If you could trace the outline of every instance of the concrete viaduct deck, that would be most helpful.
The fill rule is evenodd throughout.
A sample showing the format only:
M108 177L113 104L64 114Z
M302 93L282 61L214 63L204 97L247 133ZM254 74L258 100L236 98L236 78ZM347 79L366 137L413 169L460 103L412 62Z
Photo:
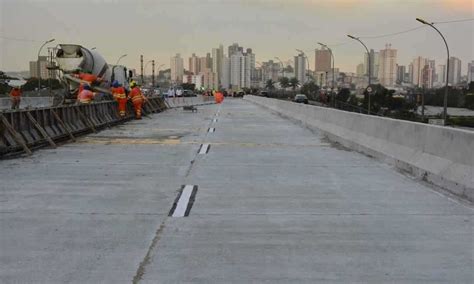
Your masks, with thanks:
M29 157L0 161L0 283L388 283L474 283L474 211L472 206L439 193L429 186L374 159L331 143L319 131L311 131L250 102L239 99L228 99L221 105L199 106L197 113L174 109L80 138L77 142L54 149L39 150Z

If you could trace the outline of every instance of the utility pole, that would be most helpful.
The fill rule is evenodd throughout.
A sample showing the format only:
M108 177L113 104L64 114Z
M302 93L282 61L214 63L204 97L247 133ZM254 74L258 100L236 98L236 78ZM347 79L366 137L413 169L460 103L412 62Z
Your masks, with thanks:
M152 88L156 87L155 86L155 62L156 61L152 60Z
M143 55L140 55L141 72L141 83L143 86L144 80L144 76L143 71L144 73L143 59Z

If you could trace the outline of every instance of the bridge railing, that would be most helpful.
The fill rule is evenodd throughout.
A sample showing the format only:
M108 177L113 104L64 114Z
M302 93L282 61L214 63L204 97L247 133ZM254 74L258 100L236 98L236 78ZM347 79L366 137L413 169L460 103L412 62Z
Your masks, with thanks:
M123 118L119 116L116 102L112 101L106 102L99 102L86 105L76 105L16 110L12 110L0 112L0 158L25 153L29 155L35 149L47 146L54 147L58 143L70 140L74 141L77 136L92 132L96 132L101 129L125 122L134 117L133 105L127 104L127 115ZM147 114L160 112L167 108L161 98L156 97L152 97L143 105L143 114Z

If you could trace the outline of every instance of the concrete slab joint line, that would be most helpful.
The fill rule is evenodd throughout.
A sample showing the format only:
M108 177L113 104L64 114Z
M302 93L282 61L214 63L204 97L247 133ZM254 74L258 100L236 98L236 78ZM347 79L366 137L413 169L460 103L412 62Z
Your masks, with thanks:
M140 279L141 281L145 273L145 269L147 265L151 262L151 256L154 249L158 243L158 242L165 227L165 221L163 221L160 226L157 230L153 239L150 246L149 247L145 256L138 266L136 273L133 279L132 278L132 283L135 284L139 283Z
M210 149L210 145L208 144L201 144L198 154L202 154L200 155L206 154L208 153Z
M169 217L188 217L192 207L197 193L198 187L197 185L183 185L178 194L169 213Z

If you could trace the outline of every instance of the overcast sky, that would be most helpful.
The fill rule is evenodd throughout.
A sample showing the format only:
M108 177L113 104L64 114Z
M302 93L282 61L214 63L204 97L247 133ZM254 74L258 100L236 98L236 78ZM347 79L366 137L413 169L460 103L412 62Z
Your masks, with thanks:
M185 68L187 68L187 58L193 53L203 56L222 43L225 49L234 42L253 49L259 62L277 57L288 60L294 56L297 48L306 51L310 61L310 68L314 68L314 49L318 42L343 45L333 46L336 64L342 71L355 72L356 65L363 60L363 47L358 43L347 38L346 33L358 36L374 36L388 34L415 28L421 25L414 18L420 17L433 22L467 19L474 18L474 0L247 0L156 0L152 1L120 0L38 0L34 1L20 0L0 0L0 70L13 71L28 70L28 61L35 60L40 45L47 39L56 38L55 43L77 43L89 48L96 47L110 63L114 63L121 54L129 54L121 62L132 68L138 68L140 53L148 60L154 59L169 68L170 56L180 52L185 59ZM444 63L446 57L445 48L438 34L432 28L426 27L411 32L393 36L373 39L367 38L363 39L370 48L380 50L389 42L398 52L398 64L407 65L415 57L420 55L437 60L436 64ZM474 21L437 25L446 36L452 55L462 59L463 74L467 68L467 62L474 59Z

